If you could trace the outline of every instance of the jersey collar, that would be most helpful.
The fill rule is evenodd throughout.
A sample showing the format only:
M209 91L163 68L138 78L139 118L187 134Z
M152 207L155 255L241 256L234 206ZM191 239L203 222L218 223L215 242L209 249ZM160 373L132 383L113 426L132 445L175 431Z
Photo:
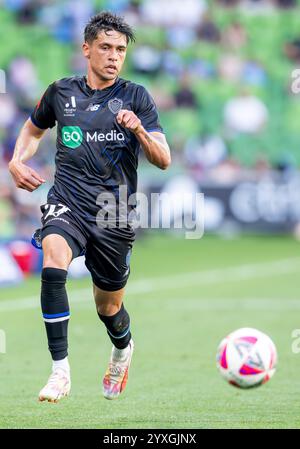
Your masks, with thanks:
M114 84L103 89L92 89L87 83L87 79L85 75L82 77L82 81L85 89L88 93L93 95L94 93L99 92L99 93L108 91L114 87L119 83L119 77L117 77L114 83Z

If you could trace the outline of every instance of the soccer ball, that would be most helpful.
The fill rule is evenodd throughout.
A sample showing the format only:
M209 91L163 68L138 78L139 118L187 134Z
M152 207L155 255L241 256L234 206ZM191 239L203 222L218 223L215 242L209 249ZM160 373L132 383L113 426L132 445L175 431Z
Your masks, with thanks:
M277 350L272 340L265 334L253 328L242 328L233 332L221 341L217 353L217 366L223 378L232 385L243 389L256 387L265 383L274 375L276 369L277 357Z

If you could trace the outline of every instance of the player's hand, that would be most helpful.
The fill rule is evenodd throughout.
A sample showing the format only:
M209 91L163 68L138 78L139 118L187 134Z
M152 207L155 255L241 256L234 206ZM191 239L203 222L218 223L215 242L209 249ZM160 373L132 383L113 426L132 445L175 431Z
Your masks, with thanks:
M123 109L125 110L120 110L116 117L118 124L119 124L125 128L129 129L132 133L137 133L143 130L143 125L142 127L141 121L134 113L134 112L127 110Z
M30 192L35 190L42 184L47 181L42 178L39 175L36 171L22 163L18 161L11 161L9 164L9 170L12 176L17 187L24 189Z

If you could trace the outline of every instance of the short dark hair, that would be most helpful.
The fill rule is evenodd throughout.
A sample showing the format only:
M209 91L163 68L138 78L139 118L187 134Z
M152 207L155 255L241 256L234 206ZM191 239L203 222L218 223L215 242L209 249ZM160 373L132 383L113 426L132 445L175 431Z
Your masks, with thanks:
M107 11L105 11L90 18L90 19L84 30L84 36L85 42L91 43L93 40L97 39L97 36L100 31L105 31L103 32L114 30L119 32L125 35L127 40L128 45L129 41L134 42L135 40L135 35L133 29L126 23L122 17L118 16Z

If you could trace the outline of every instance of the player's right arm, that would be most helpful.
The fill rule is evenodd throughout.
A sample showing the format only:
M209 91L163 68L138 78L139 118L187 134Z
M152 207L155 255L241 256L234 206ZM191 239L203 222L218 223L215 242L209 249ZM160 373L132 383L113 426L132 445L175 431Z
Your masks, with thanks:
M38 128L29 118L23 126L17 139L13 156L9 164L9 170L17 187L27 190L31 192L40 186L45 181L36 171L29 167L23 163L32 158L37 151L40 141L46 130Z
M39 187L39 186L46 181L34 170L25 164L26 161L33 157L37 150L40 142L46 130L55 126L56 120L54 109L52 105L55 93L55 82L48 87L48 88L41 99L36 106L30 118L25 123L17 139L12 159L9 164L9 170L17 187L27 190L31 192Z

